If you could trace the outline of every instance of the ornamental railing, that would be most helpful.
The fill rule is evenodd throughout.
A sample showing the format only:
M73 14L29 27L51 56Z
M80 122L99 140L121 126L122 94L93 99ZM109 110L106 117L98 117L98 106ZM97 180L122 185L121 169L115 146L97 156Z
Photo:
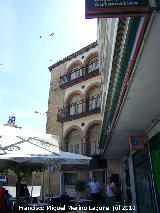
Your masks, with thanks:
M68 145L63 145L61 148L61 150L66 151L73 153L80 154L88 156L98 155L101 154L101 151L99 147L99 143L96 141L91 142L87 141L88 142L78 143L73 145L68 143Z
M84 67L78 68L71 72L62 76L60 76L59 84L62 89L66 88L75 84L84 80L86 80L99 74L99 64L98 60L96 60Z
M57 117L57 121L62 122L63 122L79 118L90 115L91 114L99 113L101 108L101 94L97 94L97 95L90 98L85 101L81 101L75 102L69 105L68 107L59 109L58 112Z

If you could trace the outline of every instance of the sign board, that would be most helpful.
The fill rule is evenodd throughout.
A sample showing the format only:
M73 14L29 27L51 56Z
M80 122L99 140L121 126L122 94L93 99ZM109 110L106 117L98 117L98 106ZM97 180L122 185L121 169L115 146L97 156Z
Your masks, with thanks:
M144 149L144 136L129 136L129 145L130 151L139 151Z
M123 17L130 16L137 16L146 14L149 10L149 0L85 0L85 17L88 18L101 18L114 17L118 17L125 16Z

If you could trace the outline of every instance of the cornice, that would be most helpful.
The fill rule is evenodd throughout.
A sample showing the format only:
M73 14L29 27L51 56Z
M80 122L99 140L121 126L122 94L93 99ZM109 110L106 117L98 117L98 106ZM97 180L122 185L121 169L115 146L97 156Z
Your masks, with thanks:
M96 41L83 48L78 51L77 51L74 53L73 53L70 55L66 57L61 60L60 60L54 64L49 67L48 68L50 72L53 71L51 70L63 63L72 59L73 58L77 57L79 55L84 53L88 51L92 48L96 47L97 45L97 41Z

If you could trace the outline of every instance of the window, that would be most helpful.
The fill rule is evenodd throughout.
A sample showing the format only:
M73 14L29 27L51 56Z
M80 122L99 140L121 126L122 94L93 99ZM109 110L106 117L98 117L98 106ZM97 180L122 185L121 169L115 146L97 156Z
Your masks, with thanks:
M73 153L73 145L69 145L69 152Z
M75 147L75 153L78 154L79 154L79 144L76 144Z
M70 105L70 114L71 116L74 115L82 113L82 102L80 101L73 103Z
M89 110L92 110L100 107L101 101L101 92L99 87L96 88L90 92L89 97Z
M71 72L71 80L73 80L81 76L82 76L82 69L78 67L74 68Z
M64 185L75 185L76 181L77 183L78 177L78 173L64 173Z
M89 100L89 110L96 109L94 108L99 108L100 106L101 98L100 94L99 94L92 96Z
M97 59L98 58L95 58L91 60L88 68L88 73L92 72L98 69L99 63Z
M76 103L75 107L76 105L75 110L75 114L80 114L82 111L82 102L81 101L77 103Z
M74 153L76 153L81 154L82 146L82 139L81 139L79 130L73 130L68 139L68 150L70 150Z
M89 136L89 140L91 144L91 148L90 146L91 151L90 151L92 155L94 153L99 154L99 142L98 144L99 140L101 127L101 125L96 125L96 126L90 129Z

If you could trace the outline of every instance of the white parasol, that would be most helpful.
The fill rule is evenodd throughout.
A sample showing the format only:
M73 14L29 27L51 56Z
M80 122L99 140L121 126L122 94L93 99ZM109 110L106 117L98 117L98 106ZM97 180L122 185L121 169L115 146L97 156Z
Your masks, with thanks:
M0 159L8 159L13 160L19 162L27 161L36 162L41 162L47 164L47 166L50 162L52 165L56 165L60 163L63 164L88 164L91 158L83 155L66 152L59 150L59 143L60 137L58 136L36 132L32 130L25 130L13 127L4 126L0 125Z
M32 163L35 162L40 162L45 164L49 166L49 171L51 171L51 167L54 166L54 167L60 164L88 164L92 157L88 157L83 155L66 152L59 150L59 141L60 137L53 135L38 133L34 131L34 132L30 130L25 130L12 127L4 126L0 126L0 159L7 159L12 160L18 162L25 162L27 161ZM50 183L50 173L49 175L49 185ZM49 191L49 186L48 188L48 193Z
M56 155L59 154L59 143L60 137L58 136L47 134L42 133L31 130L22 129L8 126L4 126L0 125L0 155L13 154L18 155L37 154L46 154L51 153Z

